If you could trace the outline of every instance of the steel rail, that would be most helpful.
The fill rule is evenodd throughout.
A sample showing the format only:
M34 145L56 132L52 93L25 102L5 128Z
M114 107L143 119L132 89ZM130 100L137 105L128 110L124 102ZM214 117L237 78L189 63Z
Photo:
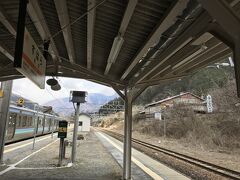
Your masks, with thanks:
M179 159L183 161L194 165L209 171L212 172L213 172L222 176L233 179L240 179L240 172L236 171L208 162L189 156L184 154L180 153L161 147L142 141L138 140L139 139L132 138L132 142L139 144L152 150L156 150L157 151L168 155L175 158ZM98 128L97 130L104 132L107 134L111 136L120 138L122 141L124 136L121 134L111 131L103 129Z

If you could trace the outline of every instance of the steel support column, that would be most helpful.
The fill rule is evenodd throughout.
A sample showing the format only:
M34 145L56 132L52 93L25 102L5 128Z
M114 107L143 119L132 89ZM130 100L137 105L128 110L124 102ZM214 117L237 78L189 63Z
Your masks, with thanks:
M5 142L5 136L7 127L8 119L8 112L10 100L10 98L12 90L12 81L5 81L7 82L2 82L1 87L1 88L3 91L3 96L0 100L0 164L4 163L3 162L3 154Z
M132 136L132 95L130 91L128 92L127 93L127 89L125 89L125 112L124 129L124 145L123 170L123 179L127 180L130 179L131 179L131 152L132 142L131 144Z
M123 94L116 86L112 85L113 88L125 102L125 110L124 129L124 135L123 160L123 178L124 180L128 180L131 179L131 159L132 137L132 107L133 101L149 86L144 86L140 88L136 88L132 87L133 88L128 88L126 87Z
M235 70L235 76L237 88L237 94L239 98L240 96L240 52L239 54L240 43L238 39L235 43L235 45L233 51L234 68Z
M28 0L23 0L19 1L19 13L18 17L17 32L15 48L14 63L14 67L21 67L22 61L23 45L24 41L25 23L27 10L27 6Z

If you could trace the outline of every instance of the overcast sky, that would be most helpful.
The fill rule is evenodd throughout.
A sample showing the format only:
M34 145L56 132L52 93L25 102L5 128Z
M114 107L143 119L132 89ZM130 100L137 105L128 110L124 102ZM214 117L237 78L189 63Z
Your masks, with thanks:
M58 78L59 82L61 86L62 87L60 91L53 91L46 83L45 88L44 90L43 90L39 88L33 83L29 80L25 78L24 79L20 79L16 80L13 81L13 93L17 94L40 104L43 104L54 99L59 98L69 97L70 91L71 90L87 91L89 93L100 93L105 95L110 96L115 94L115 91L111 88L95 83L88 81L80 79L66 78ZM47 76L46 81L48 78Z

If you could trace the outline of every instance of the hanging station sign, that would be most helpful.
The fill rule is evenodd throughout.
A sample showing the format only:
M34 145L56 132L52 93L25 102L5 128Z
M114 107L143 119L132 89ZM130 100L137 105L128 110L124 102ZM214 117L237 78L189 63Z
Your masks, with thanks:
M41 51L39 50L37 45L34 41L27 29L25 27L24 38L23 47L22 58L20 63L16 63L19 65L17 66L15 66L18 71L28 78L38 86L39 88L44 89L45 87L45 76L46 64L46 60L43 55Z

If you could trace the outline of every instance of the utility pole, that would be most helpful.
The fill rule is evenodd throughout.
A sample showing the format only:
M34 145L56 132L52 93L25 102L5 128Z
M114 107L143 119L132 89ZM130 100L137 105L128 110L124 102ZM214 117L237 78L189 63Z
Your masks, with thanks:
M73 136L72 152L72 162L73 164L76 160L76 153L77 137L78 127L78 123L80 108L80 103L77 103L77 105L75 115L74 129Z
M87 94L87 92L83 91L71 91L70 94L70 102L72 102L74 106L74 102L75 104L76 102L77 106L75 110L75 115L74 130L73 135L72 148L72 152L71 161L73 164L76 160L76 155L77 141L78 125L79 119L80 103L82 103L86 102L85 98Z
M12 89L12 81L1 82L1 90L3 91L3 95L0 99L0 164L3 164L3 156L5 141L5 137L8 121L8 114L10 102L10 100Z

